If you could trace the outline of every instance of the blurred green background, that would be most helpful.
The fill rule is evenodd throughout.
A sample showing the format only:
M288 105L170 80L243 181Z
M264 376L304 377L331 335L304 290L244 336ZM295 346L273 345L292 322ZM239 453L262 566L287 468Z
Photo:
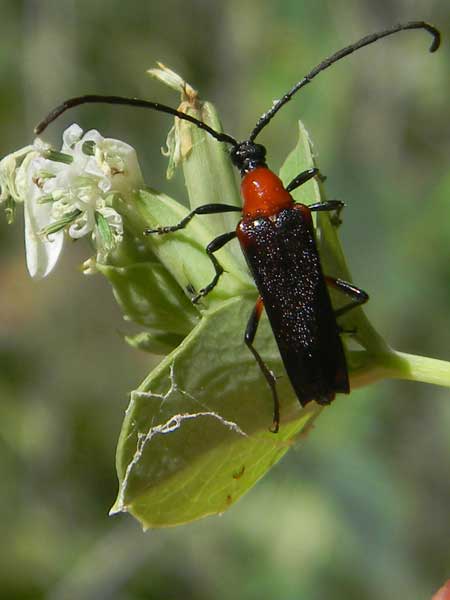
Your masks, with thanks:
M78 266L91 252L85 243L68 244L54 274L42 283L29 280L25 268L22 225L20 218L13 228L0 224L0 463L1 491L0 598L11 599L241 599L426 600L450 574L450 390L406 382L385 382L338 399L323 415L305 444L292 451L255 489L225 515L178 528L144 533L130 516L107 517L117 489L113 454L129 393L149 371L152 359L125 346L121 337L126 326L103 278L81 276ZM312 134L329 195L347 202L341 233L355 282L372 295L367 310L376 327L400 350L449 360L450 287L449 56L450 6L448 0L347 1L253 0L219 2L203 0L151 2L107 0L1 0L0 49L0 157L30 142L34 124L60 100L86 92L139 96L176 105L176 97L143 73L159 59L175 69L218 106L227 132L244 138L264 109L326 55L370 32L410 19L426 19L442 29L443 48L434 56L426 52L431 39L423 32L404 32L364 50L323 74L284 109L260 138L269 148L269 163L277 169L295 141L295 120L301 117ZM182 179L167 183L160 149L171 121L168 117L125 108L83 107L52 126L47 139L59 143L62 128L75 120L86 129L96 127L105 135L126 140L136 147L149 184L183 199Z

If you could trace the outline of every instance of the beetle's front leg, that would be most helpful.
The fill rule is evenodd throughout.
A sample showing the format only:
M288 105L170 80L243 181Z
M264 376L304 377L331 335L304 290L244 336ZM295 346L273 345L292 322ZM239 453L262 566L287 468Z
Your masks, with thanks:
M205 204L207 205L202 205L196 208L189 213L176 225L159 227L154 229L146 229L144 232L145 235L158 234L165 234L177 231L186 227L187 225L195 215L212 214L231 212L241 212L241 208L233 205L221 204Z

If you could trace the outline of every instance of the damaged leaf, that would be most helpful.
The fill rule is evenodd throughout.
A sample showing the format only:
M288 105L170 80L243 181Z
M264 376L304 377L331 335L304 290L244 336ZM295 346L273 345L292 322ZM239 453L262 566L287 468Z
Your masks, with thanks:
M118 445L117 464L120 486L117 500L111 512L130 512L147 528L174 525L191 521L207 515L221 513L248 491L286 452L298 435L309 427L322 408L314 403L302 410L286 376L278 380L283 419L279 434L268 431L272 421L272 396L252 356L243 342L243 330L256 298L245 296L234 298L207 312L201 321L177 349L164 359L137 390L133 392ZM258 331L258 345L264 349L264 357L277 375L282 375L281 361L268 323L264 321Z

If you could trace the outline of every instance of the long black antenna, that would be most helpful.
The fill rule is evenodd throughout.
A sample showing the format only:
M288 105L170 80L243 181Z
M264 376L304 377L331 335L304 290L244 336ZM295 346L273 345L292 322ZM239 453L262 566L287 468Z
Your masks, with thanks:
M50 123L57 119L60 115L70 108L84 104L91 103L101 103L122 105L126 105L151 109L169 114L192 123L201 129L207 132L218 141L232 144L234 147L239 143L232 136L215 130L205 123L188 114L179 111L169 106L162 104L134 98L127 98L116 96L90 95L79 96L67 100L55 108L36 126L34 131L38 135L44 131Z
M416 29L426 29L434 38L429 50L434 53L439 47L440 43L440 33L434 26L422 21L413 21L403 24L398 24L389 29L366 36L357 42L342 49L327 58L315 67L287 93L280 99L274 103L272 107L259 118L255 127L249 137L249 141L253 142L262 129L268 124L273 117L292 97L298 90L310 83L313 78L336 62L363 47L371 44L382 38L396 33L403 30Z

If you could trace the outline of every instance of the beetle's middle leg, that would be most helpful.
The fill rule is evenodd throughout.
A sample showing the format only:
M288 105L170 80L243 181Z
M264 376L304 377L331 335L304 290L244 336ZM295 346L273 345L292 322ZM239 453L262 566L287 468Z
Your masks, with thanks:
M280 409L279 400L276 388L276 379L274 375L269 369L255 348L253 344L262 312L264 307L262 298L259 297L252 312L247 325L244 339L247 346L252 353L271 390L273 399L273 421L270 429L273 433L277 433L279 429L280 417Z
M342 307L334 311L336 318L355 308L365 303L369 300L369 296L366 292L350 283L338 278L334 278L329 276L325 276L326 283L329 285L351 297L353 300Z

